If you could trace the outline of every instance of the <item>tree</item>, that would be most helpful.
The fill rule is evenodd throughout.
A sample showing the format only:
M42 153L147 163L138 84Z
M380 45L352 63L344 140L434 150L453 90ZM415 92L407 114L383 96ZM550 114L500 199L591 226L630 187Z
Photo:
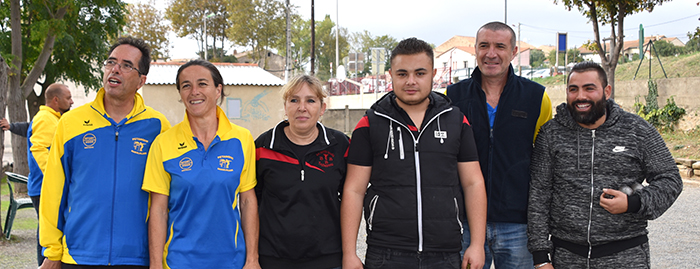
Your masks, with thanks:
M42 45L41 51L33 66L24 79L22 79L23 56L22 51L23 40L22 39L22 25L20 21L22 7L27 8L32 5L27 3L20 5L20 0L10 0L11 33L12 59L9 75L9 89L8 106L9 117L11 122L23 122L27 121L25 101L27 96L39 78L48 60L51 55L56 37L56 32L60 31L63 24L62 20L69 8L70 2L56 3L46 4L47 16L42 18L49 23L40 28L34 28L38 33L37 35L44 40ZM12 148L14 164L14 172L25 175L28 174L26 139L18 136L12 136ZM32 14L29 16L40 16L45 14Z
M261 68L267 68L266 57L266 52L277 44L279 39L284 39L286 24L285 6L282 2L275 0L233 0L229 2L228 9L230 15L229 20L233 23L232 27L228 29L227 35L234 44L242 46L251 47L253 52L251 55L253 59ZM246 16L240 16L240 14L246 14Z
M687 34L689 38L684 47L685 52L687 53L691 53L695 52L700 51L700 27L697 27L695 31L696 32L690 32Z
M290 9L290 13L291 27L290 25L291 38L290 51L286 52L286 38L278 38L276 43L274 43L273 48L280 52L280 55L287 56L288 53L291 62L290 71L292 76L298 73L304 73L304 67L308 64L310 60L311 34L309 24L310 26L310 20L304 20L298 15L294 9Z
M547 59L543 51L538 49L532 49L530 55L530 57L529 62L531 67L535 68L543 66L545 58L546 59Z
M580 52L578 49L574 48L575 49L568 49L567 52L567 59L563 53L559 53L559 66L564 66L566 59L570 63L577 62L581 62L585 60L581 57ZM555 50L551 50L548 55L546 59L548 59L550 64L550 66L555 66L557 62L556 61L557 54Z
M97 89L101 83L101 67L99 63L104 59L108 46L107 39L115 37L123 23L124 3L115 1L93 0L69 1L65 0L43 1L26 1L14 0L9 4L0 5L0 14L5 15L10 14L10 23L5 19L0 20L0 52L6 58L11 59L10 84L8 94L8 109L11 122L27 121L27 109L25 99L29 105L30 117L35 114L40 104L44 104L43 95L46 87L57 80L71 80L90 89ZM15 173L28 174L26 163L26 139L13 136L12 142ZM36 84L42 85L42 92L37 95L33 89ZM38 80L43 74L43 81Z
M169 59L169 48L168 34L170 31L170 26L165 22L163 13L154 7L155 2L152 0L146 4L139 3L126 5L129 16L126 17L126 25L124 32L131 36L143 39L151 47L151 57L154 61L158 59Z
M609 83L613 89L611 97L614 98L615 71L624 42L624 17L643 11L651 12L655 6L671 0L555 0L554 3L562 2L568 10L577 9L591 21L595 39L596 49L602 61L602 66L605 70L607 74ZM603 50L602 42L600 35L599 24L604 26L609 25L611 29L611 35L610 54Z
M206 37L213 36L214 40L221 39L222 45L226 37L225 33L231 23L228 19L229 14L226 8L228 1L220 0L208 0L204 1L198 0L174 0L166 10L165 14L165 18L171 21L171 27L179 37L187 37L199 41L199 51L204 51L205 47L205 39L204 20L207 20L207 26ZM215 41L211 45L217 52ZM240 17L248 17L237 14Z
M350 41L351 47L354 51L359 52L366 53L367 55L371 55L370 50L372 48L385 48L388 52L398 45L398 41L394 38L388 35L377 36L373 36L369 31L365 30L362 32L358 32L350 34ZM391 69L391 62L388 56L385 65L385 70L381 70L382 72ZM365 67L369 72L369 64L366 64L372 61L367 56ZM362 73L365 73L364 69Z
M335 69L336 41L336 37L335 30L336 24L331 21L330 15L326 15L323 21L317 21L315 26L316 30L316 66L317 70L316 75L322 81L327 81L333 74L330 69ZM340 51L339 56L341 59L348 54L347 28L340 28L338 41L339 45L338 46Z
M680 52L680 49L674 45L664 40L658 40L660 41L655 41L653 44L659 56L671 56L675 55Z

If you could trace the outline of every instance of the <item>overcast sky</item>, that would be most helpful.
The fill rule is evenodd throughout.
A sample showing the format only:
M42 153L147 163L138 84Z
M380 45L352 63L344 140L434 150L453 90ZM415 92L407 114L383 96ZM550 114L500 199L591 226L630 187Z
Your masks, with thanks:
M554 4L554 0L489 0L461 0L338 0L338 19L336 19L336 0L315 0L315 19L320 22L328 13L333 21L339 21L340 27L347 28L349 32L359 32L367 29L374 36L389 35L399 40L409 37L417 37L437 46L456 35L473 36L482 24L492 21L504 21L513 26L517 34L517 23L521 24L520 33L522 41L535 45L553 45L556 41L556 32L568 32L568 48L577 47L593 37L593 27L578 10L567 11L562 4ZM655 8L653 12L642 12L625 18L625 40L635 40L639 38L638 31L640 23L644 25L646 36L661 35L680 38L685 43L688 39L686 34L700 25L700 8L697 4L700 0L673 0ZM171 58L191 58L196 57L197 46L194 40L183 38L171 43ZM291 4L298 7L297 11L305 20L311 17L311 0L290 0ZM601 26L601 38L610 36L610 26ZM165 1L161 1L158 7L164 9ZM132 3L140 0L126 0ZM507 19L505 8L507 2Z

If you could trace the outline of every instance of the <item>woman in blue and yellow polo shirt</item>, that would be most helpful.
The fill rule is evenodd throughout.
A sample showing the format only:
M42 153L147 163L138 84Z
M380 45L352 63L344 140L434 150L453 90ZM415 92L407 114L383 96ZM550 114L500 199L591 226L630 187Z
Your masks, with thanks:
M223 95L223 80L217 68L207 61L193 60L180 67L177 74L176 85L186 109L185 119L155 139L149 153L142 189L151 193L151 202L149 213L149 244L151 268L203 268L258 268L258 225L257 199L253 189L256 185L255 172L255 148L252 136L248 130L230 122L216 103ZM240 206L237 198L240 194Z

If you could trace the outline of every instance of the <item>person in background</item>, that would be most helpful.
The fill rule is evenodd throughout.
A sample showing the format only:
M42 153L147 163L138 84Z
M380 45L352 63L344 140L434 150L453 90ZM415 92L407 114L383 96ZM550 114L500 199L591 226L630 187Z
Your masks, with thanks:
M256 191L260 206L260 265L266 269L305 268L315 269L341 268L342 254L340 230L340 192L345 179L346 170L345 155L349 144L347 136L341 132L326 127L319 122L319 118L324 114L326 106L323 99L328 95L324 92L321 82L313 76L303 75L292 78L282 89L286 119L279 123L273 128L262 134L256 139L257 181Z
M48 159L49 153L58 122L61 116L70 109L73 103L71 92L66 85L56 83L48 86L45 93L45 105L40 106L40 109L34 117L29 125L27 136L27 141L28 165L29 171L27 189L38 217L39 211L41 188ZM43 263L42 248L39 242L39 231L37 226L37 261L39 266Z
M29 127L30 122L21 122L9 123L9 122L6 118L2 118L1 120L0 118L0 127L3 131L7 131L8 130L12 133L20 136L27 137L27 131Z
M367 250L364 268L481 268L484 262L484 252L483 248L486 222L486 194L470 125L466 118L456 107L452 107L447 97L432 90L432 78L436 72L433 66L433 49L428 43L415 38L403 39L392 51L390 72L394 89L376 102L359 122L353 133L348 155L348 171L341 204L341 222L343 253L343 269L356 269L364 267L356 253L356 242L363 206L367 230ZM473 234L471 247L467 249L461 262L459 254L465 207L470 229Z
M149 195L141 189L148 150L156 136L171 126L162 114L145 105L142 96L136 92L146 81L150 65L150 47L141 39L121 36L110 48L108 57L104 62L103 88L99 90L94 101L74 109L60 118L52 143L41 191L39 224L40 242L45 249L43 253L46 258L41 268L91 268L147 268L149 263L147 225Z
M575 65L569 74L566 101L557 107L555 119L543 125L537 138L532 159L532 182L530 186L528 214L528 247L533 255L535 268L651 268L647 225L648 221L659 217L671 206L682 191L683 184L674 160L663 139L655 128L638 115L624 111L610 97L612 91L603 68L595 62L583 62ZM649 184L645 188L641 184L645 181Z
M552 107L551 102L543 86L515 74L511 62L517 54L515 32L507 25L500 22L491 22L482 26L477 33L475 48L478 67L473 72L470 78L447 87L447 95L464 114L472 125L488 199L488 210L485 248L486 258L484 269L490 268L492 261L497 269L524 268L531 266L532 257L527 248L527 211L530 158L535 138L541 125L552 118ZM467 228L464 234L462 252L469 247L471 234Z
M150 268L260 268L258 261L258 206L254 188L256 184L255 173L255 148L252 136L248 130L230 122L216 102L225 96L223 79L219 71L212 63L202 60L193 60L181 66L177 72L176 85L186 111L184 120L156 138L149 152L142 189L151 195L148 225L149 231Z

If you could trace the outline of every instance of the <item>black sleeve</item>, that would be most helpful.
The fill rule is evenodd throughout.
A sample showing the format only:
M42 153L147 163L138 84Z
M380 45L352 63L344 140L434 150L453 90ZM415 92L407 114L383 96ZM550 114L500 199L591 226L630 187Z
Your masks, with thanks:
M460 113L462 117L462 125L460 149L458 156L458 162L465 162L478 161L478 155L472 129L470 125L465 116Z
M30 122L19 122L15 123L10 123L10 127L9 130L14 134L19 135L25 137L27 137L27 134Z
M368 119L366 115L360 120L352 134L348 151L347 163L356 165L365 166L372 166L373 162L373 156L370 138L369 125Z

